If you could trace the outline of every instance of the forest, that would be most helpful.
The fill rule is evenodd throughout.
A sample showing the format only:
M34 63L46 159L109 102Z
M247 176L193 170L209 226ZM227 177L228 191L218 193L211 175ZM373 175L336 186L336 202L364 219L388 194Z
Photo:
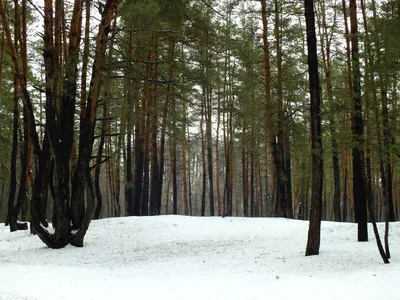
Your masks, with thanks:
M400 0L311 0L300 1L278 0L128 0L0 0L0 174L0 221L10 225L10 230L27 229L27 221L31 223L31 228L48 247L61 248L69 244L81 247L91 219L127 216L150 216L164 214L199 216L284 217L311 221L310 230L319 231L320 220L359 223L358 240L368 240L367 221L398 221L400 211L398 126L400 90ZM50 221L55 232L48 229Z

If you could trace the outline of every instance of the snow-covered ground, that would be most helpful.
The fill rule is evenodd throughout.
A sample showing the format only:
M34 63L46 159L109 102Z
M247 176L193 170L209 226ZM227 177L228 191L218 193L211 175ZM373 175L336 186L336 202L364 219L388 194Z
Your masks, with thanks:
M384 299L400 299L400 222L392 223L390 236L392 257L391 264L384 265L379 255L371 227L369 243L356 243L356 225L343 223L323 222L320 256L304 257L308 226L308 222L295 220L262 218L202 218L175 216L151 217L106 219L92 222L86 237L84 248L68 247L58 250L49 249L37 237L25 232L9 233L4 224L0 224L0 300L48 300L72 299L76 300L127 299L159 299L166 300L189 299L193 300L234 299Z

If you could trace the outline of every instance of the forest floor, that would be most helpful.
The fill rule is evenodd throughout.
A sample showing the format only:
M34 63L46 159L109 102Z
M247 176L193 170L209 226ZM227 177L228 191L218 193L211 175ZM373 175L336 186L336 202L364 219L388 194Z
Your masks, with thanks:
M83 248L68 246L64 249L54 250L48 248L36 237L26 232L8 233L9 228L0 223L0 300L52 300L153 299L167 300L188 299L214 300L229 299L247 300L255 299L400 299L400 222L392 223L390 236L392 261L386 266L381 259L370 227L370 242L356 243L356 224L323 222L320 256L304 257L309 222L276 218L227 218L168 216L153 217L133 217L97 220L91 223ZM378 225L383 236L383 224Z

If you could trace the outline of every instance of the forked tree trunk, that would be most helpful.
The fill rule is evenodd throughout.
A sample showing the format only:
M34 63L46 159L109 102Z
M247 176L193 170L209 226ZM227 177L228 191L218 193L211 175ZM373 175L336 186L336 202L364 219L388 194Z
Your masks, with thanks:
M110 31L110 24L115 15L117 0L110 0L106 2L96 42L91 82L86 107L86 114L80 121L80 139L79 144L80 150L77 164L71 186L70 162L73 147L75 104L77 85L77 66L79 58L79 48L82 6L82 1L75 0L71 21L69 47L64 68L63 92L61 96L62 102L61 110L56 109L57 97L55 82L55 59L53 33L53 4L51 0L45 0L44 15L44 53L46 76L46 132L42 147L37 133L32 103L18 60L18 55L13 44L7 18L5 14L3 0L0 0L0 13L14 67L14 71L18 79L18 83L23 95L23 103L26 108L34 154L36 159L35 178L31 208L32 225L38 235L47 246L54 248L60 248L70 243L76 246L83 246L83 239L88 228L93 209L93 202L94 198L89 166L93 143L97 101L99 91L100 63L104 58L106 47L107 37ZM55 228L55 234L50 234L42 225L46 221L41 218L40 207L44 193L42 182L48 169L48 165L50 154L50 144L55 161L55 206L56 223ZM87 203L85 212L84 199L84 191L87 187ZM72 228L78 230L72 234ZM71 200L72 207L71 211L69 205Z

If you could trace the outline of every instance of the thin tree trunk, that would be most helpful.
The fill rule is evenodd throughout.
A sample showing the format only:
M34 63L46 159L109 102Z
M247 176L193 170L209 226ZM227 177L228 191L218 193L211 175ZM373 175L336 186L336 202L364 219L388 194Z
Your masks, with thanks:
M201 216L205 216L206 196L206 159L205 142L204 131L203 127L204 117L203 118L204 112L204 104L202 104L202 106L201 111L202 109L200 125L201 137L201 146L202 166L202 186L201 207Z
M187 150L186 125L186 119L188 118L187 111L186 103L183 104L184 108L184 118L185 120L183 125L184 129L184 135L182 143L182 163L183 189L183 193L184 213L185 215L189 215L189 205L188 196L187 175Z
M18 91L18 79L15 73L14 75L13 82L13 130L12 147L10 165L10 183L9 187L8 208L8 213L6 223L10 225L10 231L12 232L17 231L17 222L16 217L14 213L14 208L17 180L17 173L16 169L18 149L18 138L19 116L19 109L18 102L19 98ZM14 28L14 46L17 52L18 50L18 40L20 33L19 11L19 7L18 0L14 0L14 17L15 21Z
M134 102L132 92L132 81L133 71L131 65L133 58L133 32L129 31L129 41L127 55L126 75L124 82L124 102L121 120L121 132L120 147L125 147L124 139L122 139L126 129L126 146L125 169L125 180L124 195L125 199L126 215L131 216L140 216L140 208L137 203L141 202L137 200L136 196L141 187L140 176L137 175L137 170L140 160L139 155L141 155L140 141L138 141L139 137L140 123L136 124L135 133L135 177L133 174L132 155L132 136L133 126L132 111L134 107ZM138 101L136 101L135 111L137 114Z
M97 154L95 172L95 192L97 203L95 209L93 219L99 219L103 206L102 194L100 187L100 180L101 166L103 162L103 154L104 148L106 141L106 135L109 134L110 105L111 89L111 81L112 71L111 71L114 43L114 38L110 42L108 57L108 64L106 78L104 94L103 107L103 115L101 135ZM115 20L113 26L116 26ZM107 175L106 178L107 181Z
M244 141L243 142L242 149L242 159L241 157L242 163L242 183L243 203L243 214L244 218L249 216L248 209L249 205L248 196L248 177L247 156L247 152L245 148ZM243 140L244 140L245 135L246 137L246 120L244 121L243 132Z
M221 104L221 100L220 93L218 93L218 98L217 115L216 136L215 146L216 160L215 164L216 180L216 184L217 204L217 215L220 216L222 215L221 206L221 199L220 182L220 178L219 180L220 174L220 169L219 148L219 134L220 124Z
M152 91L152 95L150 95L151 105L150 117L151 129L151 174L150 197L150 215L160 215L161 211L161 200L162 192L160 182L160 171L158 153L157 135L158 127L158 107L157 100L158 102L157 89L157 83L155 83ZM158 78L158 45L158 36L153 37L155 41L154 50L154 59L155 63L154 68L154 78L157 82Z
M173 133L173 135L170 139L171 144L172 143L170 152L171 160L171 171L172 181L173 201L173 214L178 214L178 201L177 180L177 141L176 143L177 136L176 121L175 123L176 113L176 100L174 96L172 99L172 121L171 125Z
M211 87L206 87L206 138L207 156L209 187L209 198L210 204L209 208L210 216L214 216L214 185L213 166L212 143L212 105L212 91Z
M160 160L159 164L160 168L160 176L159 174L160 182L160 188L162 192L162 189L164 180L165 158L165 150L166 132L168 117L168 113L170 102L171 97L173 97L173 85L170 83L168 83L167 88L167 93L164 105L162 120L161 128L160 147ZM170 59L169 74L168 78L169 82L172 82L174 75L174 70L175 48L175 41L170 41ZM168 195L167 193L167 199ZM168 198L167 202L168 203Z

